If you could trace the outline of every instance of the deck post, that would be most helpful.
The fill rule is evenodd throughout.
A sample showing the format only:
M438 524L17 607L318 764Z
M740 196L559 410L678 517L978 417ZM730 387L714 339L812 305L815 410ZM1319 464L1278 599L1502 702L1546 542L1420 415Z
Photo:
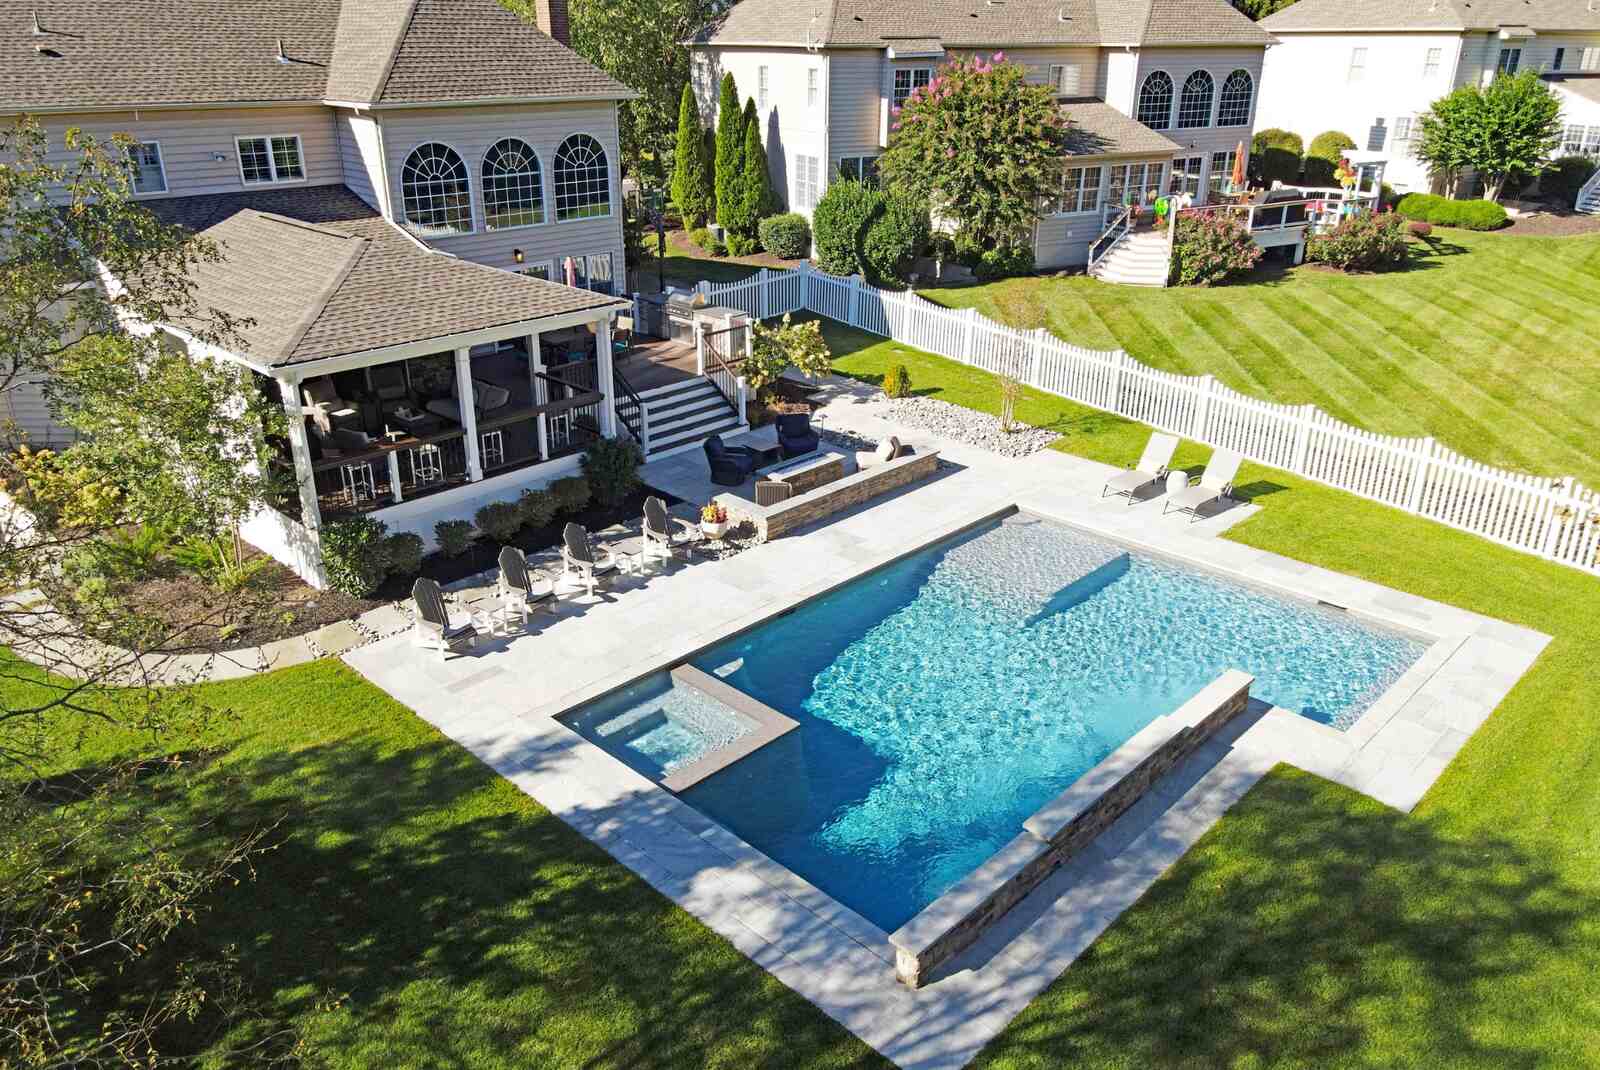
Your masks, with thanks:
M393 502L399 505L403 500L398 450L389 450L387 460Z
M318 531L321 525L320 508L316 490L312 463L305 425L305 417L301 404L298 381L279 379L278 384L287 419L287 430L301 506L302 524L310 531Z
M696 376L705 376L705 329L704 324L697 316L692 322L695 341L696 367Z
M614 355L611 342L611 318L609 313L595 321L597 368L597 389L604 395L600 404L601 435L608 438L614 437L616 433L615 391L614 378Z
M539 332L535 332L526 338L529 355L530 399L531 404L538 407L547 403L547 386L539 376L544 370ZM548 432L547 415L541 410L536 417L536 430L538 455L541 462L549 460Z
M474 386L472 377L470 347L455 349L456 391L460 420L464 429L464 443L469 482L477 482L483 480L478 433Z

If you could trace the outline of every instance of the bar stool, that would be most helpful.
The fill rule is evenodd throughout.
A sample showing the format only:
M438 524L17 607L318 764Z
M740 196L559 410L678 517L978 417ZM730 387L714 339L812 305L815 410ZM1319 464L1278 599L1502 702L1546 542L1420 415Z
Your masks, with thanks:
M441 450L437 444L429 443L417 447L410 451L413 479L417 486L425 486L444 481Z
M551 446L565 446L570 442L572 430L572 409L568 409L549 414L547 419L548 427L547 432Z
M505 462L505 454L502 431L494 430L481 434L480 439L480 454L482 467L486 469L502 466Z
M342 489L352 505L376 498L376 488L375 475L370 463L364 462L344 465L341 469Z

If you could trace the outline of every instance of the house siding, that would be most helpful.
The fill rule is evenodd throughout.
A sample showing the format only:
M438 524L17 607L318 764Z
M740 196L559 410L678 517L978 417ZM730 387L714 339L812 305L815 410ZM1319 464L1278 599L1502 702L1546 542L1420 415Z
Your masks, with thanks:
M399 175L409 154L418 146L435 140L454 149L466 164L471 189L474 231L470 234L426 240L430 246L465 259L513 271L571 256L610 254L617 292L626 292L622 220L620 156L613 104L397 109L383 114L382 133L388 189L396 221L404 224ZM538 225L490 231L484 225L481 171L483 156L494 143L510 136L528 142L540 159L547 221ZM570 134L585 133L595 138L606 152L610 175L611 213L607 218L554 222L553 162L558 147ZM517 264L514 250L523 250L524 263Z
M148 194L140 199L238 192L246 188L240 175L235 137L278 135L299 135L306 178L302 181L280 185L325 184L343 182L344 174L331 111L323 106L164 111L149 110L53 115L40 118L48 140L50 162L63 165L73 158L65 149L65 130L75 127L102 140L123 132L141 142L159 142L168 188L164 194ZM249 189L272 188L253 184Z
M733 74L740 102L757 97L760 66L769 67L768 107L758 110L773 188L785 205L808 216L810 210L796 205L796 157L810 156L820 160L820 189L825 187L837 155L829 152L828 123L835 104L831 94L831 57L798 49L764 49L726 48L718 49L696 49L691 60L691 80L704 124L714 127L721 78L725 72ZM814 68L818 71L818 104L813 107L807 101L807 70Z
M369 115L359 115L350 109L336 109L335 124L345 185L370 205L382 213L386 207L382 194L384 190L384 165L381 139L377 122Z
M829 84L828 131L829 175L836 171L841 157L875 156L881 153L887 128L887 108L892 76L886 73L885 54L878 50L835 50L828 54Z
M1135 96L1149 74L1160 69L1172 77L1174 85L1174 98L1169 127L1161 131L1183 148L1182 156L1202 156L1201 189L1203 197L1211 176L1211 154L1235 150L1241 141L1248 151L1262 94L1263 49L1212 48L1168 49L1143 49L1139 55L1134 87ZM1177 117L1183 82L1193 71L1208 70L1214 83L1209 124L1204 127L1177 129ZM1218 127L1216 123L1222 87L1229 73L1242 68L1250 74L1253 84L1250 121L1241 126Z

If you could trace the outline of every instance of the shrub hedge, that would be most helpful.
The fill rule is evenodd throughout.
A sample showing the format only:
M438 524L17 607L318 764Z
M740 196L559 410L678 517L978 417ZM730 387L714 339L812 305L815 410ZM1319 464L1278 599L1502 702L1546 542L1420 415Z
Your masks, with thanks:
M454 519L439 522L435 526L435 537L441 553L450 558L462 556L469 549L472 539L472 524L465 520Z
M810 223L803 215L791 212L768 217L759 223L758 234L761 245L769 254L786 259L802 259L809 255L812 237Z
M1267 185L1276 180L1291 184L1298 181L1301 170L1304 147L1302 139L1292 132L1276 128L1270 128L1255 133L1251 145L1252 156L1250 163L1252 176L1258 181Z
M562 513L575 513L584 509L588 504L592 496L590 485L582 476L573 476L554 480L547 488L556 501L558 511Z
M370 516L357 516L334 521L323 528L320 541L325 570L329 584L334 590L356 597L366 597L376 590L387 574L386 524Z
M1177 285L1209 286L1223 283L1252 269L1264 254L1244 226L1230 215L1182 215L1178 220L1174 237L1171 281Z
M1307 258L1345 271L1369 271L1386 270L1404 264L1408 251L1401 217L1393 213L1365 213L1343 219L1332 231L1311 237L1307 245Z
M409 532L402 532L388 536L384 544L384 553L387 572L391 575L414 575L420 572L422 559L424 555L424 542L420 535Z
M1402 197L1395 210L1406 219L1479 231L1495 230L1505 225L1508 217L1504 207L1495 202L1483 200L1452 200L1433 194L1412 193Z
M1321 187L1330 187L1335 185L1334 171L1339 161L1347 151L1356 148L1356 144L1350 136L1340 131L1327 131L1315 136L1306 152L1303 162L1304 181L1309 185Z

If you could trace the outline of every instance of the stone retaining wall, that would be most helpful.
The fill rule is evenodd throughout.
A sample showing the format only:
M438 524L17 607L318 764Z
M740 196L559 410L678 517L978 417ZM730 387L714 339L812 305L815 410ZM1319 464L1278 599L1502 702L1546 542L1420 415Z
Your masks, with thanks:
M901 457L857 472L776 504L761 506L731 493L719 494L715 500L726 508L733 523L749 522L756 530L759 541L764 542L932 475L937 467L938 451L929 451Z
M913 989L926 982L931 972L975 942L981 934L1061 865L1076 855L1145 795L1153 783L1180 764L1247 707L1252 676L1230 669L1175 711L1158 718L1023 823L1024 831L950 890L891 935L890 942L896 949L896 977Z

